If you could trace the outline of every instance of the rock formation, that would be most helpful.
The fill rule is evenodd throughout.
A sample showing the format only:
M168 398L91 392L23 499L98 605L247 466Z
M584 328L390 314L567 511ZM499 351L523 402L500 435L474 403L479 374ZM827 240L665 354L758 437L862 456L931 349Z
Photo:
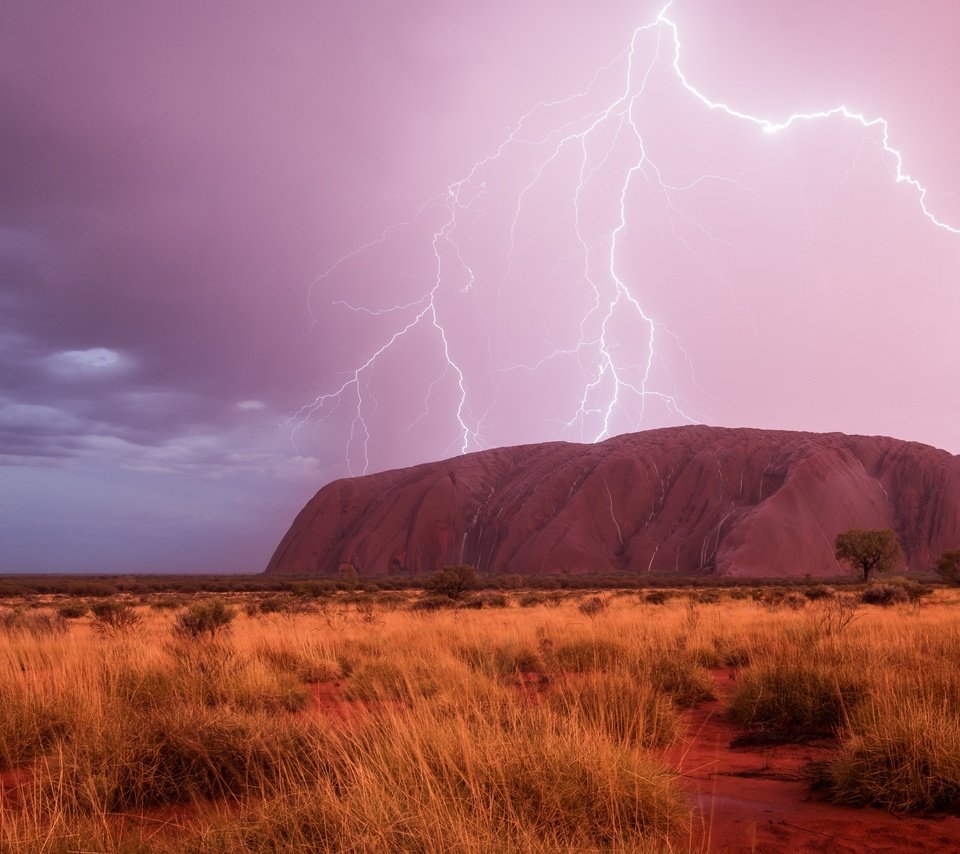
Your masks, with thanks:
M489 450L409 468L336 481L324 487L302 510L276 550L266 572L274 574L332 574L348 563L363 577L427 574L446 564L472 563L481 573L538 575L628 572L642 575L707 574L754 577L833 576L844 573L832 556L835 534L854 527L888 527L897 530L910 570L927 570L943 550L960 547L960 458L929 446L887 438L693 426L655 430L619 436L597 444L549 443Z

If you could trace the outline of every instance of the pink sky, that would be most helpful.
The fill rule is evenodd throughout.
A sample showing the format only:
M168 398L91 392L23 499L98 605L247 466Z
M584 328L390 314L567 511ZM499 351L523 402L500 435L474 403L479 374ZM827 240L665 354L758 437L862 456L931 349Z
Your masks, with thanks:
M960 237L925 218L916 188L896 181L896 162L883 148L882 129L839 117L797 123L776 134L707 106L682 85L673 66L673 32L650 2L503 3L23 3L0 15L0 570L259 570L301 503L327 480L504 444L550 440L592 441L619 432L686 422L891 435L959 451ZM683 43L679 62L689 84L708 99L774 122L840 105L887 123L904 171L928 189L924 205L940 222L960 227L960 164L956 157L959 11L952 2L714 3L675 0L668 13ZM497 157L485 161L536 102L563 102L534 112ZM632 33L649 23L635 41L628 100L622 102ZM460 188L455 220L450 219L450 187Z

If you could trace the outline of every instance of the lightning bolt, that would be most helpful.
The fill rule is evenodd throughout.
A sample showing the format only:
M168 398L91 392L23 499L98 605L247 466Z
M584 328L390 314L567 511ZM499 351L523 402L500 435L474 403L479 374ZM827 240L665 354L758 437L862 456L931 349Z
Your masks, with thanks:
M371 432L368 421L377 404L370 389L372 374L401 340L419 332L432 337L440 368L426 388L422 413L406 430L428 417L435 386L452 378L456 389L449 419L454 437L450 445L461 453L486 447L486 427L505 379L518 371L534 374L555 359L575 359L581 383L569 417L554 425L559 436L599 441L613 434L619 422L634 430L646 424L648 402L658 402L672 419L694 423L700 419L656 376L665 343L679 352L695 385L693 366L681 339L645 310L640 287L622 274L619 251L629 231L628 201L640 182L659 200L673 239L703 265L708 275L733 288L682 233L685 225L711 240L717 240L701 224L685 216L677 196L705 182L728 182L748 191L744 174L730 176L706 174L679 186L668 183L646 149L638 111L652 74L665 63L687 94L705 108L774 136L802 123L844 119L877 136L896 183L913 188L922 213L935 227L957 235L960 229L938 218L927 206L928 189L905 170L903 153L891 143L889 122L883 117L871 118L842 104L814 112L797 112L777 119L754 115L712 98L690 81L681 64L682 46L679 27L669 15L674 0L669 0L653 20L634 29L627 49L597 71L584 89L558 101L540 101L520 117L495 147L442 192L424 201L410 219L387 226L379 236L339 258L309 286L308 303L312 325L318 323L313 310L315 292L366 251L385 245L395 234L419 225L425 218L438 218L431 231L432 268L430 288L418 297L392 306L369 307L338 299L329 302L338 309L378 317L398 316L399 321L339 385L318 395L293 414L287 422L296 449L298 435L310 422L320 425L349 403L353 414L346 441L347 472L369 471ZM502 332L505 298L510 286L519 231L527 198L570 152L576 157L571 197L576 252L559 260L553 272L570 260L583 262L574 285L587 293L591 304L579 319L574 340L563 345L551 341L549 351L536 361L496 365L495 353L508 347ZM484 412L477 412L468 389L468 373L443 309L444 295L471 296L488 283L468 249L469 217L478 214L504 159L522 152L532 153L529 177L517 190L506 238L503 272L495 283L495 310L475 309L487 340L487 378L493 380L493 392ZM583 198L602 174L611 169L620 169L611 201L612 227L589 238L583 220ZM606 105L581 110L571 118L565 113L589 100L602 79L622 64L622 86ZM618 356L614 322L627 319L638 339L645 342L643 358L632 363ZM538 133L533 126L557 111L565 116ZM644 47L650 48L646 62L640 58Z

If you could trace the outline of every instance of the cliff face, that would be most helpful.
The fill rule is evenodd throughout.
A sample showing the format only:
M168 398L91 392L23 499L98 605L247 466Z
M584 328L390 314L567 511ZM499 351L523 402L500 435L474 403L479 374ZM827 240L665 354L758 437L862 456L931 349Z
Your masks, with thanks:
M770 577L843 573L832 556L835 534L854 527L891 527L897 531L911 570L927 570L943 550L960 547L960 457L923 445L886 438L692 426L622 435L596 445L550 443L490 450L415 467L333 482L319 491L298 516L277 549L266 571L275 574L326 574L349 562L364 576L429 573L448 563L471 563L483 572L528 574L593 573L709 574Z

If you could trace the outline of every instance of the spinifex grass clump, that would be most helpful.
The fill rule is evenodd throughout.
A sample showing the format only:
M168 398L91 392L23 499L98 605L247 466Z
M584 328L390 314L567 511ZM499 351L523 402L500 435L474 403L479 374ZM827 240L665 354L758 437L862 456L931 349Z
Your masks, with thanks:
M121 717L106 714L97 729L58 744L40 770L40 780L50 797L64 810L92 813L166 806L223 799L238 799L265 794L271 785L293 768L302 776L311 768L315 744L307 727L262 714L187 706L144 710Z
M755 656L750 666L741 672L734 692L729 701L729 713L734 720L750 729L758 737L787 741L835 735L846 716L865 696L867 688L860 668L827 644L792 643L786 640L759 656Z
M338 733L339 741L332 745L337 772L334 786L324 781L309 790L297 789L271 801L268 808L255 808L198 839L198 851L418 851L422 852L663 850L667 842L684 838L690 810L671 777L640 750L581 729L577 722L503 697L496 714L466 707L464 716L439 715L424 706L408 713L371 718L357 727Z
M0 771L18 768L40 756L60 740L69 736L75 726L79 712L78 706L83 700L78 694L60 687L40 684L28 684L21 680L0 679Z
M879 806L894 812L926 812L942 810L954 811L960 808L960 713L942 701L938 703L934 698L903 697L898 691L877 697L852 714L840 752L826 769L825 781L835 799L845 803Z
M587 729L596 730L608 736L617 742L652 747L665 746L675 740L680 732L679 720L669 700L648 683L615 673L592 673L579 678L558 682L548 696L548 706L562 715L578 721Z
M714 697L714 683L706 669L701 662L700 654L698 650L687 645L682 638L679 643L659 645L651 649L645 657L641 659L637 668L638 677L647 680L655 689L669 697L679 708L688 708L698 703Z
M36 637L44 635L63 633L68 627L65 618L59 614L53 614L47 611L25 611L20 608L0 609L0 630L9 636L19 634L30 635Z

